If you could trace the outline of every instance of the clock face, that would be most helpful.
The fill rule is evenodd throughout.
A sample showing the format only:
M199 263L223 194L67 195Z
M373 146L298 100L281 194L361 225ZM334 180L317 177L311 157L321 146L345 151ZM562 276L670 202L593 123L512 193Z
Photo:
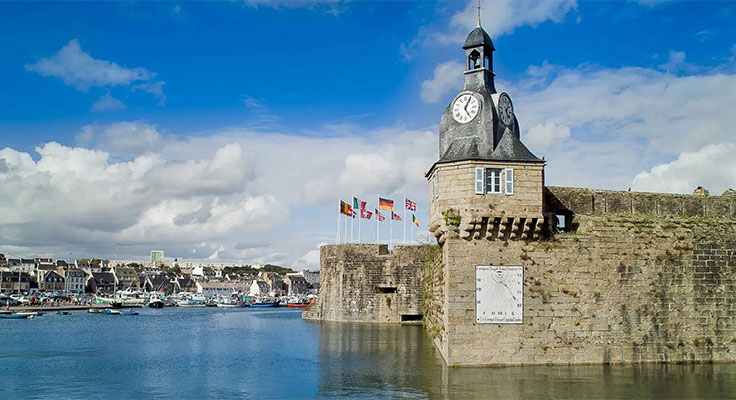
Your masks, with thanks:
M480 103L477 97L471 94L466 93L458 97L455 101L452 108L453 119L459 123L467 123L474 119L478 113L480 108Z
M513 107L511 101L509 97L506 93L502 93L498 100L498 113L502 122L507 126L511 125L513 121Z
M477 266L476 271L476 323L523 324L523 266Z

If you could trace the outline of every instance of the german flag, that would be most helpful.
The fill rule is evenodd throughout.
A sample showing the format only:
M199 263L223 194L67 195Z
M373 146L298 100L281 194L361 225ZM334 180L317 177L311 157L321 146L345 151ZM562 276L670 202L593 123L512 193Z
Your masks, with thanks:
M393 200L381 198L379 196L379 209L386 210L393 210L394 208L394 204Z
M340 201L340 213L351 217L354 215L353 210L350 204L343 202L345 201Z

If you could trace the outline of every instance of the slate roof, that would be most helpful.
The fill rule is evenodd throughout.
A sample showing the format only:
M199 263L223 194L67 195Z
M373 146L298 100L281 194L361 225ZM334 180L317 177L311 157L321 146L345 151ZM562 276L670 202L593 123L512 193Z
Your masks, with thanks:
M492 50L496 50L489 35L480 26L471 31L467 37L463 46L463 50L464 49L485 45L489 46Z
M495 149L485 149L481 150L484 146L482 145L478 136L472 136L456 138L452 141L445 153L437 163L466 160L510 161L539 162L543 161L536 156L507 128Z

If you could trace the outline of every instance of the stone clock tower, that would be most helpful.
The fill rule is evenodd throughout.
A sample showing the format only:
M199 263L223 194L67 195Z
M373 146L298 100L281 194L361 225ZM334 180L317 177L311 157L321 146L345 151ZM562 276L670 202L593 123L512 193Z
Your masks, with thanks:
M542 196L544 180L544 162L531 153L520 140L519 127L510 96L496 91L494 82L493 59L494 46L488 34L479 26L467 36L463 47L465 54L464 88L447 106L441 118L439 141L439 158L426 174L430 191L430 228L441 245L449 238L500 240L530 240L538 238L543 223Z

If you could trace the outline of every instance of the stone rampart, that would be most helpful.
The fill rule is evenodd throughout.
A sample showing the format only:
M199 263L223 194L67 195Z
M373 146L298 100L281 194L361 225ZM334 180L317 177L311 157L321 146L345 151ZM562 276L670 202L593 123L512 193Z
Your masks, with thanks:
M390 253L386 245L345 244L341 245L323 245L320 250L320 295L314 304L304 311L303 318L313 320L370 322L421 322L422 312L421 308L422 294L421 274L422 265L430 256L434 246L395 246Z
M643 362L703 362L736 360L736 220L707 217L662 217L639 215L593 215L577 214L577 232L557 235L547 241L504 241L448 239L442 247L441 263L428 264L425 268L425 321L428 332L449 365L585 364ZM475 268L479 265L524 265L523 308L523 324L476 324Z
M675 194L618 191L563 187L545 187L544 193L545 211L561 211L566 209L580 214L603 215L625 215L676 216L701 217L736 217L736 192L730 190L719 196L706 196Z

